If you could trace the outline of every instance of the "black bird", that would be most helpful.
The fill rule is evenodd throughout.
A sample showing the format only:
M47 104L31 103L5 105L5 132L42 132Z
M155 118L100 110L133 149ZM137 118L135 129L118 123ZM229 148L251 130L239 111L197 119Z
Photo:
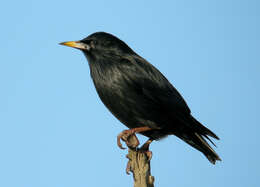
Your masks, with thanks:
M114 116L129 128L118 135L118 144L121 149L122 147L120 140L123 137L132 135L135 133L140 133L150 138L146 143L148 145L154 140L158 140L168 135L175 135L190 145L203 153L211 163L215 164L216 160L221 160L220 158L210 146L205 139L209 140L214 145L208 136L219 139L214 133L204 126L191 115L191 111L182 97L178 92L161 72L143 58L136 53L124 42L111 34L103 32L96 32L81 40L69 42L64 42L59 44L79 49L83 52L87 59L89 64L91 74L95 87L100 98L104 104Z

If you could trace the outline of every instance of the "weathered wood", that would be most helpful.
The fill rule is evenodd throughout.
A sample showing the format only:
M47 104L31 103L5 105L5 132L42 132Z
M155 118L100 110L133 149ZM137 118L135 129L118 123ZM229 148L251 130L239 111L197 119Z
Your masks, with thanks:
M150 162L152 155L152 153L148 150L141 150L137 148L132 147L131 144L134 145L136 145L136 141L138 141L136 137L137 136L131 136L128 140L128 153L127 157L129 160L127 166L127 170L126 168L127 173L131 172L133 173L134 183L134 187L154 187L154 177L151 175Z

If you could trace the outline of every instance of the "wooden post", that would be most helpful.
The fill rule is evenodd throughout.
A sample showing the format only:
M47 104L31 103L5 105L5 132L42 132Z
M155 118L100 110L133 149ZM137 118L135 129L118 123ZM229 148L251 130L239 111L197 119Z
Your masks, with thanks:
M136 141L138 141L136 136L131 136L129 138L127 146L128 146L128 153L127 157L129 160L127 166L126 172L129 174L129 172L132 172L133 174L134 183L134 187L154 187L154 177L151 175L150 162L152 155L152 154L149 150L145 151L144 150L133 147L130 145L136 145Z

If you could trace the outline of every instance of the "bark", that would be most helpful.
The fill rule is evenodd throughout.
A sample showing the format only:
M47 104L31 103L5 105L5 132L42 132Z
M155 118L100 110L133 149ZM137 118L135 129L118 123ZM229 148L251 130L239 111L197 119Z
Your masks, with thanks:
M134 183L134 187L154 187L154 178L151 174L150 162L152 155L152 154L149 150L145 150L145 151L141 149L141 150L137 148L131 147L131 143L134 145L136 145L136 141L138 141L135 135L129 139L130 144L128 144L128 153L127 157L129 160L127 166L127 173L132 172L133 174Z

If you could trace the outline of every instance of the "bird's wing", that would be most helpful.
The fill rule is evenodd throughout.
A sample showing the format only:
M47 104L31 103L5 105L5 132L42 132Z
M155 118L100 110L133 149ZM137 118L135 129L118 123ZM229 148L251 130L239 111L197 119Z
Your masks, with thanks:
M127 63L124 65L129 67L121 69L126 72L124 72L125 78L128 79L129 84L128 87L133 89L131 90L136 90L139 94L134 97L140 101L136 101L143 105L139 107L143 107L146 110L151 112L151 117L154 113L157 117L159 113L163 117L175 116L178 118L183 118L183 116L190 115L190 110L186 103L182 97L179 93L162 74L162 73L149 63L149 62L138 56L134 58L127 59Z
M160 71L148 62L142 58L138 57L134 60L143 71L144 72L142 77L138 80L137 79L137 84L142 83L138 85L141 86L143 91L143 94L156 102L170 110L175 111L181 112L186 114L190 114L190 109L181 95L177 90L167 79Z

